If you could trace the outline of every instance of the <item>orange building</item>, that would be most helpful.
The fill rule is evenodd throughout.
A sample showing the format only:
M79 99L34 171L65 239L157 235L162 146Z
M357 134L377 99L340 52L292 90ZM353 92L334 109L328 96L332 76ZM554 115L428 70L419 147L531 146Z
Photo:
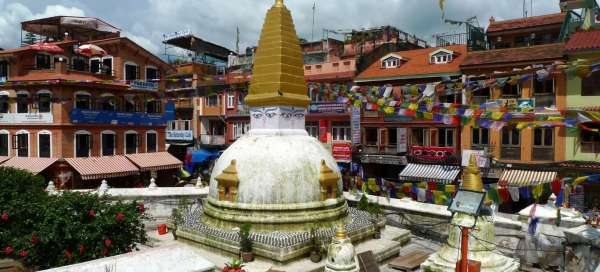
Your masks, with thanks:
M24 30L45 37L46 41L34 45L0 51L0 64L7 68L0 84L0 156L4 156L4 166L13 166L41 174L56 183L74 187L95 187L100 179L107 179L112 186L130 186L140 180L137 176L141 174L145 181L150 176L158 176L160 182L168 185L172 180L165 169L178 169L181 163L165 152L165 127L168 115L161 100L164 84L160 79L172 68L164 62L126 37L119 37L120 30L98 19L93 18L60 16L21 23ZM145 157L152 166L136 160L135 153L152 153ZM82 51L86 48L93 48L99 52ZM99 26L95 29L90 29L90 25Z

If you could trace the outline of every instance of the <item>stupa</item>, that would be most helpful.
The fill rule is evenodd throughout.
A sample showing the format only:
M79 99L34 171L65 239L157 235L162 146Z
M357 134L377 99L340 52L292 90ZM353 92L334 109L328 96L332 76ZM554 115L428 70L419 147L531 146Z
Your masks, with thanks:
M468 257L469 259L481 262L481 272L507 272L518 271L520 263L516 260L494 252L495 248L495 229L493 217L489 215L478 216L475 227L469 231ZM421 266L422 271L429 272L452 272L456 271L456 263L460 256L461 232L459 225L471 225L474 220L472 216L460 213L455 213L448 227L448 240L446 244L441 247L439 251L431 255ZM462 189L474 191L484 191L480 172L474 153L470 158L468 166L463 170ZM483 205L490 205L489 201L485 201Z
M282 262L302 256L311 250L309 228L317 228L319 237L332 237L336 226L342 224L353 241L364 239L373 233L374 227L369 214L349 207L343 195L341 176L336 162L329 151L315 138L309 136L305 129L305 113L310 102L303 70L303 57L290 12L281 0L276 0L266 16L254 61L253 74L248 95L245 100L250 109L250 131L227 148L216 162L211 175L209 193L202 206L202 211L189 215L185 224L178 229L177 235L186 240L237 254L239 237L236 229L246 222L252 224L253 252L258 255Z

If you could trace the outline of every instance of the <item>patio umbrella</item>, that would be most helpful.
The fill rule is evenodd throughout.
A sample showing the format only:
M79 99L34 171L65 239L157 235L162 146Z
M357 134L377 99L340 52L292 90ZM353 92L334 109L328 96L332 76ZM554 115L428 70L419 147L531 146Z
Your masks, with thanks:
M51 53L63 53L64 51L65 50L53 43L41 42L40 42L30 45L29 44L29 48L37 51L41 51Z
M105 50L98 46L93 44L86 44L80 46L76 49L76 53L90 57L97 56L101 57L107 55L107 53Z

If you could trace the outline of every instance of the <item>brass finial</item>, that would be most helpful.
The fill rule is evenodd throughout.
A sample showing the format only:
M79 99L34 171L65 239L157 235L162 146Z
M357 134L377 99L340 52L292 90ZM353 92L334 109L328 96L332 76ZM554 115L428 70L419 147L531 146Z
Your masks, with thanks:
M482 179L480 173L479 167L477 165L477 159L475 154L471 154L468 166L464 168L463 173L463 177L462 184L461 188L466 190L477 191L481 192L484 191Z
M347 237L347 233L343 225L339 224L336 229L336 233L335 236L337 239L346 239Z
M284 5L283 0L277 0L267 13L260 36L258 46L254 60L249 92L245 100L247 105L252 107L275 106L273 105L307 107L310 102L307 92L306 82L304 76L304 66L302 53L290 11Z

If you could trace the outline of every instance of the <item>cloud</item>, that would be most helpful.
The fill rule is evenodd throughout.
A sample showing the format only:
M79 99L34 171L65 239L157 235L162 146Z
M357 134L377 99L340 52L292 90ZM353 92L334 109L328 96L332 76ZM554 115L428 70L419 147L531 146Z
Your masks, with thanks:
M122 35L127 37L150 52L155 53L159 52L159 47L153 42L147 38L142 36L132 34L127 32L126 32Z
M75 7L67 7L60 5L48 5L41 13L33 13L26 5L19 3L5 3L4 1L0 1L0 34L0 47L5 48L10 48L19 46L20 38L20 22L28 20L60 15L84 16L86 13L82 10Z

